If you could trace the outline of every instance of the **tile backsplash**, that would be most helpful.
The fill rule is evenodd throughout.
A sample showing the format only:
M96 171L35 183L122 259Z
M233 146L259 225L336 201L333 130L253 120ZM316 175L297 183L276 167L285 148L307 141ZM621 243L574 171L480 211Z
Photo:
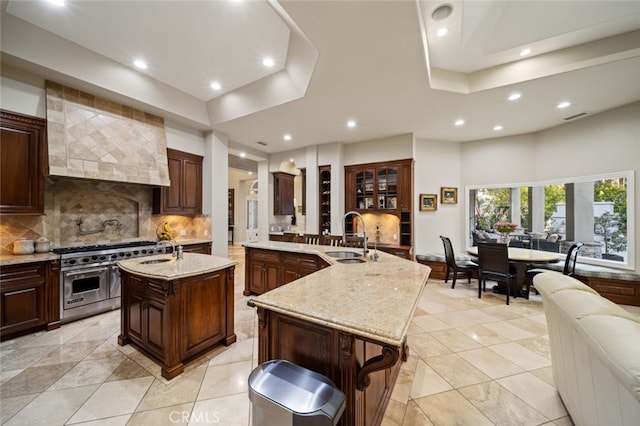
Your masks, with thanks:
M95 181L85 179L45 178L45 216L28 216L22 215L0 216L0 254L12 254L14 240L23 238L36 240L41 237L45 237L52 241L52 247L105 243L139 238L143 239L156 240L156 228L166 221L176 233L184 233L177 238L199 238L208 239L204 232L210 230L210 217L198 216L194 218L174 215L161 216L152 214L152 187L126 183ZM85 231L101 230L105 221L109 221L100 232L81 234L80 230ZM77 224L82 219L81 229Z

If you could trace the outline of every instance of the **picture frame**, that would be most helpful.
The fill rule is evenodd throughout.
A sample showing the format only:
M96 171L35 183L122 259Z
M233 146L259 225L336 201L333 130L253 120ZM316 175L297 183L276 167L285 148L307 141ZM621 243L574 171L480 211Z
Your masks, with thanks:
M458 189L455 187L441 187L441 203L444 204L457 204L458 193Z
M437 200L438 194L420 194L419 207L420 205L420 211L433 211L437 210Z

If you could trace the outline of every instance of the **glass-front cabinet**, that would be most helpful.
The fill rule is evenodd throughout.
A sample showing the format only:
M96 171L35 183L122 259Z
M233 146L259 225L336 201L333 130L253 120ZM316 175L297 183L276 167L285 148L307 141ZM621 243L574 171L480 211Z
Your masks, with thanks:
M388 209L395 210L398 206L397 200L398 200L398 167L381 168L377 172L377 205L378 209Z
M374 179L374 172L371 170L363 170L355 173L355 183L356 187L355 196L355 208L362 210L363 209L375 208Z
M397 241L400 246L412 247L413 243L412 207L413 191L413 159L345 166L345 211L355 210L361 213L370 213L376 215L390 214L399 217L399 227ZM349 229L349 224L344 225Z
M400 211L411 210L411 202L412 184L411 180L412 160L401 160L396 162L374 163L365 165L345 166L346 197L345 207L350 210L357 210L363 212L375 210L396 214Z

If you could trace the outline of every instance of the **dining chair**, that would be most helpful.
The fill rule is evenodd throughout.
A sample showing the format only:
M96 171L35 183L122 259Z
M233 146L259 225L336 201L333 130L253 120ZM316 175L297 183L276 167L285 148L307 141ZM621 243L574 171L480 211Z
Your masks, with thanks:
M563 270L563 275L573 276L575 273L575 268L579 251L584 244L581 242L577 242L570 247L567 253ZM548 269L540 268L533 268L526 271L525 276L525 284L524 297L528 299L529 297L530 289L533 284L533 277L540 273L549 271ZM534 291L536 291L534 286Z
M283 235L283 241L286 242L297 242L298 237L298 233L286 232Z
M506 294L506 304L509 305L510 294L512 293L516 279L516 274L510 264L508 254L508 245L499 243L483 243L478 245L478 264L479 262L478 275L479 282L478 289L478 298L481 298L482 291L486 291L486 280L489 279L499 282L505 282L507 291Z
M344 246L348 247L357 248L363 248L364 246L364 237L348 236L344 242Z
M471 283L471 278L472 272L478 270L478 265L472 261L466 260L462 260L456 261L454 252L450 238L443 236L439 236L443 243L445 255L446 264L445 283L447 283L450 275L452 275L452 283L451 288L454 288L458 277L466 275L469 283Z
M306 232L303 236L303 240L305 244L309 244L318 245L320 244L320 235L318 234L306 234Z
M335 247L343 246L344 245L343 241L343 237L338 235L323 235L321 239L321 244L327 245Z

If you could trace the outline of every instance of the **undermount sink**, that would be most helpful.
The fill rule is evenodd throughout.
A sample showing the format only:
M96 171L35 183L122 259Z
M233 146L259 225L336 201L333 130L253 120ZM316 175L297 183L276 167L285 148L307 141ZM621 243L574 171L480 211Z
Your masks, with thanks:
M341 259L337 259L337 262L342 263L349 264L360 263L364 263L367 261L361 258L343 258Z
M172 260L170 259L155 259L151 260L148 260L140 262L140 264L154 264L168 262Z
M325 254L331 257L338 258L354 258L362 256L362 253L358 252L348 251L329 251L325 252Z

